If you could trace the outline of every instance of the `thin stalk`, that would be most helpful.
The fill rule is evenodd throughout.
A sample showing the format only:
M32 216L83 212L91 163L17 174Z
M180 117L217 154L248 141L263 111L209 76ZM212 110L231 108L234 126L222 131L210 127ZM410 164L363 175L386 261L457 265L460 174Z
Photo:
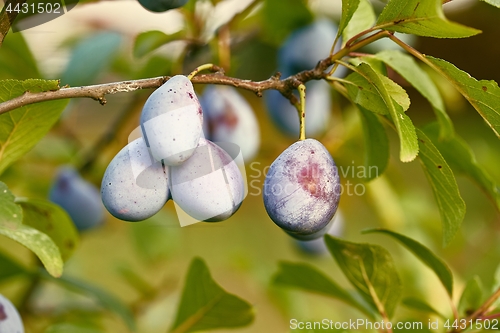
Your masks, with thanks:
M299 140L301 141L306 139L305 131L306 103L306 88L304 84L300 84L298 88L299 93L300 97L300 108L298 108L298 112L300 125L300 133Z

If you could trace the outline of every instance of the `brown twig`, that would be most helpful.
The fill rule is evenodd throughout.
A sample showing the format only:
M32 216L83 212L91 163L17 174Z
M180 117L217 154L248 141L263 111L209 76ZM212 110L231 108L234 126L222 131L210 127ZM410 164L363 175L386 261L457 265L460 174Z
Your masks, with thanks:
M0 103L0 115L23 106L44 101L72 98L91 98L99 102L103 105L106 104L105 96L122 92L130 92L141 89L145 89L158 88L170 78L169 76L164 76L160 77L125 81L96 85L78 87L62 88L58 90L34 93L28 91L17 97L7 101ZM299 86L301 82L306 82L314 79L318 80L323 78L325 74L322 70L323 66L319 68L302 72L283 80L279 79L279 74L272 77L266 80L257 82L229 77L219 73L198 75L191 80L195 84L212 84L227 85L255 92L260 97L264 90L275 89L279 91L287 97L292 96L292 90Z
M320 80L325 79L329 76L326 71L333 63L354 51L376 40L391 35L386 31L381 31L377 33L359 41L350 46L347 46L335 54L318 62L315 68L300 72L287 78L280 80L281 73L277 73L273 76L266 80L260 81L245 80L237 78L229 77L220 72L209 74L196 75L191 81L195 84L208 84L227 85L251 91L261 97L263 91L272 89L277 90L284 96L289 99L292 104L297 105L299 102L293 91L298 88L300 84L313 80ZM10 100L0 103L0 115L26 105L52 100L72 98L91 98L99 102L103 105L106 104L105 96L122 92L130 92L142 89L158 88L170 78L169 76L162 76L153 78L133 80L79 87L65 87L52 91L34 93L27 91L23 94Z
M7 0L5 3L3 8L0 14L0 48L9 30L20 11L14 9L18 8L28 0ZM10 12L6 10L10 8Z
M467 323L471 322L475 322L476 319L481 318L489 311L491 306L500 298L500 288L498 288L477 310L465 319L466 324ZM453 333L459 333L463 331L464 330L460 328L456 328L451 331Z

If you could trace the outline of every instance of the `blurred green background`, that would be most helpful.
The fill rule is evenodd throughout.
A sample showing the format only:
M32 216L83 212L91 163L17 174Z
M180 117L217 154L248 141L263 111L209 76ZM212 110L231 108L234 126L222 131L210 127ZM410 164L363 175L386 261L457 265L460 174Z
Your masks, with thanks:
M65 274L100 286L131 306L140 332L166 332L173 321L189 263L196 255L206 261L215 280L228 291L242 297L255 307L255 322L239 332L289 332L289 319L309 320L327 318L340 321L362 317L360 313L328 298L278 286L271 283L280 261L309 262L344 286L350 286L330 255L311 255L301 252L296 243L275 225L266 214L260 193L252 188L239 211L229 220L219 223L202 223L180 228L171 200L154 218L138 223L120 221L107 214L105 224L81 234L81 244L64 269ZM62 84L83 85L176 74L187 74L197 66L207 62L217 62L217 40L212 39L214 23L188 22L189 14L174 11L162 14L147 13L136 1L98 1L78 4L71 12L53 21L25 31L8 35L0 51L0 79L62 78ZM490 294L500 257L500 215L488 198L471 180L456 174L461 193L467 205L467 213L460 231L449 247L441 248L442 231L439 213L430 187L418 162L403 164L398 160L398 137L390 129L391 155L389 167L380 178L364 185L366 192L360 196L343 195L340 204L344 226L341 238L384 245L393 256L403 281L405 296L419 296L445 314L451 315L446 294L433 273L399 245L381 236L359 234L365 228L386 227L421 241L449 264L456 279L456 295L460 295L466 281L477 275L481 279L485 295ZM106 166L117 152L124 146L131 131L138 126L141 109L151 90L108 96L105 107L92 100L72 100L57 124L37 146L8 169L0 178L16 196L46 199L58 166L70 164L80 168L83 177L99 187ZM258 6L252 15L239 18L231 22L231 66L226 75L261 81L274 74L278 48L291 31L309 22L312 17L326 15L339 22L340 1L311 1L308 5L311 17L292 11L279 14L291 18L289 27L278 19L272 20ZM103 332L128 332L119 316L103 309L91 297L72 292L56 284L43 282L34 291L26 278L0 279L0 292L19 306L28 332L42 332L54 322L92 323ZM478 1L457 1L456 9L444 9L449 19L483 30L482 34L468 39L448 40L417 38L411 43L422 53L445 59L478 79L500 80L500 32L497 9ZM500 142L473 108L446 82L436 78L457 131L471 147L479 164L500 183ZM332 90L334 105L328 131L317 138L328 148L339 168L363 165L364 151L362 129L357 111ZM247 161L247 178L260 188L264 181L263 170L295 140L285 136L271 123L262 99L247 91L239 91L253 107L261 128L261 149L254 161ZM181 29L199 41L175 41L141 57L133 55L134 40L139 32L158 29L169 35ZM417 127L433 121L434 115L428 103L413 89L402 84L413 101L408 113ZM38 265L30 250L0 235L0 251L27 266ZM209 1L198 1L197 13L211 13L207 22L238 10L237 1L220 1L216 7ZM395 317L427 320L425 316L400 307ZM130 279L131 270L150 285L145 291ZM345 177L342 182L361 183L361 179ZM198 85L194 88L200 94L205 87ZM377 9L384 3L374 2Z

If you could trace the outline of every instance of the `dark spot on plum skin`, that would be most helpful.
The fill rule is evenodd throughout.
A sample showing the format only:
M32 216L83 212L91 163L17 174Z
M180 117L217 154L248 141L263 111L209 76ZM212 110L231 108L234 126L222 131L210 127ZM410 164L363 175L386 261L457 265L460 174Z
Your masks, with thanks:
M0 304L0 321L6 320L7 319L7 315L4 309L4 308L3 304Z

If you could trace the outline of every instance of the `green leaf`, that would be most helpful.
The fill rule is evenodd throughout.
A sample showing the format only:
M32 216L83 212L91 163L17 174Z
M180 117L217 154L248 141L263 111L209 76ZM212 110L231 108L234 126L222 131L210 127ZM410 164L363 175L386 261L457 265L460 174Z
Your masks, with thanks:
M357 9L347 25L343 31L343 33L339 28L339 35L342 34L343 42L344 46L348 40L356 35L361 32L372 27L375 22L376 18L373 8L370 2L366 0L360 0ZM344 11L343 14L344 17Z
M474 36L482 31L475 29L458 24L447 20L442 10L442 0L409 0L405 1L395 0L391 0L379 16L377 23L376 28L428 37L443 38L460 38Z
M14 202L15 197L10 191L4 183L0 182L0 212L0 234L15 240L29 249L37 255L49 273L56 277L62 275L63 263L59 250L50 237L43 233L33 228L22 224L23 214L22 207Z
M409 97L405 90L398 84L386 76L386 69L383 62L373 57L363 57L361 58L353 58L349 61L357 66L362 64L369 65L370 69L378 74L382 84L394 101L402 107L404 111L408 110L410 103ZM377 89L373 80L364 76L361 81L365 80L364 84L369 90L371 86L370 92L378 95L380 99L379 103L384 110L382 111L373 111L377 113L388 114L387 107L380 93ZM363 90L359 87L357 87L358 90Z
M480 307L482 303L483 293L482 284L480 279L478 276L474 276L473 278L468 281L462 293L458 306L458 312L466 316L471 314Z
M425 173L428 179L432 189L440 212L443 229L443 246L448 245L455 235L459 228L464 217L466 209L465 204L460 195L456 181L453 173L443 157L431 141L421 130L417 129L417 133L419 140L420 154L419 156Z
M338 32L338 36L341 36L356 12L360 3L360 0L342 0L342 13L339 25Z
M0 73L0 79L17 79L40 78L40 74L35 60L24 38L22 33L12 33L4 40L0 49L0 68L2 69Z
M103 307L109 311L113 312L120 316L124 322L131 331L135 331L135 326L134 315L126 305L118 298L97 286L81 280L66 276L65 275L57 279L55 279L47 275L42 272L42 277L55 283L94 299Z
M479 81L472 77L467 73L459 69L452 64L443 60L429 56L425 56L435 70L436 70L451 82L455 87L469 102L479 113L490 127L491 127L497 136L500 137L500 89L497 83L494 81L481 80Z
M306 4L301 0L289 0L285 1L279 0L265 0L262 12L262 25L264 28L264 36L270 40L273 44L278 45L293 31L312 22L313 20L313 16Z
M115 32L102 32L94 34L78 43L74 49L65 70L61 76L61 81L62 85L81 86L95 83L96 78L107 68L118 51L122 40L122 36Z
M414 58L402 52L395 50L387 50L376 54L375 57L385 63L396 71L429 101L432 106L441 127L440 137L443 138L453 136L454 130L451 120L446 112L444 103L437 87L426 72L418 65Z
M200 330L210 330L220 328L229 328L245 326L249 324L253 321L254 317L252 306L237 296L228 293L223 289L213 280L207 267L202 259L196 258L191 262L175 321L170 331L175 333L186 332L192 332Z
M401 294L402 286L392 258L387 250L377 245L365 244L350 242L326 235L325 241L330 252L333 256L345 275L351 283L367 301L378 309L382 313L383 307L388 316L392 317L396 306Z
M500 8L500 0L480 0L483 1L489 4L498 8Z
M384 127L375 114L367 110L361 106L357 106L359 107L364 133L365 151L365 170L370 171L366 173L366 180L371 180L382 174L386 169L389 159L389 142ZM375 167L377 172L373 173L371 171Z
M27 269L22 266L12 258L11 258L7 255L1 252L0 253L0 268L1 266L0 275L0 281L7 279L11 277L16 276L21 274L25 274L29 273Z
M441 140L438 139L439 126L435 123L431 123L423 128L424 132L432 141L441 153L452 169L469 177L491 198L498 210L500 210L500 188L493 179L477 162L473 152L466 142L456 134L453 137Z
M410 100L408 95L404 89L399 85L395 82L386 76L377 73L389 95L403 110L403 111L407 111L410 105Z
M66 100L57 100L28 105L14 110L8 113L0 115L0 174L11 164L27 152L45 135L58 119L68 101ZM0 103L22 95L25 91L35 92L39 92L59 89L59 85L57 80L45 80L32 79L24 81L10 80L4 80L0 81Z
M440 280L449 295L452 296L453 292L453 276L447 264L426 247L420 243L406 236L389 230L379 228L381 229L371 229L363 231L363 233L380 233L388 235L397 240L409 250L421 261L427 266L433 270Z
M275 284L298 288L307 291L331 297L347 303L372 318L374 318L372 312L360 303L346 291L329 278L312 266L308 264L297 264L285 262L279 262L279 270L273 280Z
M401 95L401 91L395 86L399 86L391 80L375 71L366 63L362 63L355 68L357 73L363 77L374 89L370 90L371 97L378 94L383 101L387 110L388 110L392 120L396 127L397 132L400 139L400 160L404 162L410 162L418 155L418 144L414 126L409 117L405 114L402 106L395 101L401 102L406 99ZM357 95L350 91L354 88L349 84L347 84L348 93L351 98L356 103L360 102L360 105L372 111L373 107L366 103L366 98L357 98L360 96L366 96L365 90L364 86L356 86ZM375 112L380 111L380 100L375 98L378 104ZM345 80L349 80L350 74ZM392 96L396 97L396 101Z
M163 45L181 38L185 35L184 31L181 31L168 35L160 31L148 31L139 34L135 40L133 51L135 57L141 57L155 50Z
M345 85L349 96L352 102L372 112L383 115L387 115L390 114L384 101L381 97L377 90L368 80L358 73L355 72L348 75L345 79L346 84Z
M68 260L76 249L79 242L79 238L77 230L68 214L60 207L46 200L22 198L17 198L16 201L23 209L23 224L30 226L48 235L54 242L58 246L61 256L64 261Z
M412 297L408 297L402 300L402 304L409 308L423 312L427 313L434 314L444 319L446 319L446 317L424 301L417 298Z

